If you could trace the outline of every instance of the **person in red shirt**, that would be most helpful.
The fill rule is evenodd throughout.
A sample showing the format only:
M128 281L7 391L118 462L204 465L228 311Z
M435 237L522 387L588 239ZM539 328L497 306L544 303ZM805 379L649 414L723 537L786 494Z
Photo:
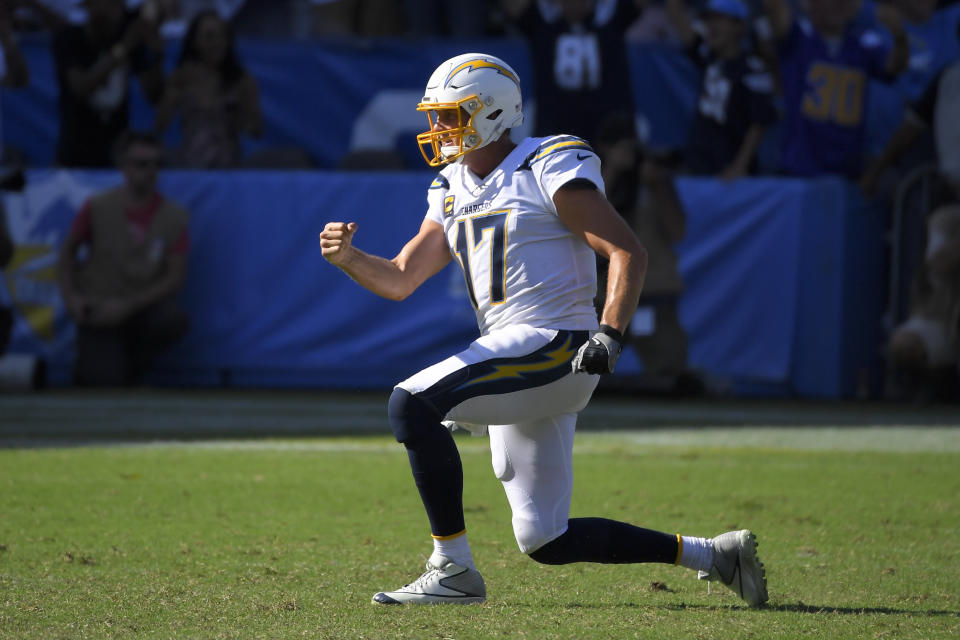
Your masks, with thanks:
M76 383L83 385L125 386L139 383L156 356L185 334L188 327L188 315L176 305L175 297L184 284L190 243L187 212L157 191L156 183L162 150L158 140L150 134L128 133L121 140L118 150L118 163L124 177L123 184L92 196L77 215L61 248L58 264L59 283L67 312L77 321L77 357L74 374Z

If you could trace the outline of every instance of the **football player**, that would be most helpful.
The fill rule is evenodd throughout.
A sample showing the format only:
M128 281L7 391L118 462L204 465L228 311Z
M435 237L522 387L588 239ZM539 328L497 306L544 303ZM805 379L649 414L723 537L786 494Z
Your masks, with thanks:
M568 518L573 478L572 455L576 416L586 406L601 374L614 372L627 325L636 308L646 269L646 250L605 197L599 159L586 141L568 134L512 141L510 133L524 118L518 75L501 58L472 52L444 61L432 74L417 109L427 115L430 129L417 137L428 165L442 168L427 192L428 209L418 232L392 260L369 255L354 246L355 222L329 222L319 236L323 256L368 290L386 298L402 300L453 259L461 266L482 335L464 350L398 383L389 400L388 415L396 439L405 445L413 475L429 520L434 547L424 573L413 583L372 596L375 604L484 603L486 586L475 565L467 537L462 500L463 476L458 450L449 429L458 426L489 435L493 467L511 505L513 530L521 552L544 564L663 562L699 570L701 578L722 581L752 606L767 601L765 571L756 554L756 538L749 530L731 531L712 539L663 533L603 518ZM608 286L599 326L593 303L596 286L595 252L609 260Z

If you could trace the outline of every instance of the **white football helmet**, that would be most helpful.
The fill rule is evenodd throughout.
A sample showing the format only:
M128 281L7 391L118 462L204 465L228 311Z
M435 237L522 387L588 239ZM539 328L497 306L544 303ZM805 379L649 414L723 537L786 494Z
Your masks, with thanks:
M482 147L500 138L504 131L522 124L523 118L519 78L510 66L495 56L478 53L469 53L454 57L442 63L433 73L428 81L424 97L416 109L427 113L430 130L416 136L421 152L430 166L436 166L456 160L468 152ZM443 111L455 112L455 118L451 115L444 119L445 123L457 122L457 127L440 129L434 126Z

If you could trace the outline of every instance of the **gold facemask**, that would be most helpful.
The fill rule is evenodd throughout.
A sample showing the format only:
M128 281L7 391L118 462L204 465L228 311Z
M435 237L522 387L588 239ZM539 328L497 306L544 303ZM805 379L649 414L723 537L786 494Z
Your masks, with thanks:
M420 102L417 106L417 111L425 112L428 120L429 130L416 136L417 142L424 158L430 167L435 167L452 162L480 144L481 140L471 123L481 105L476 95L467 97L455 102ZM452 124L456 120L456 126L437 130L436 123L440 120Z

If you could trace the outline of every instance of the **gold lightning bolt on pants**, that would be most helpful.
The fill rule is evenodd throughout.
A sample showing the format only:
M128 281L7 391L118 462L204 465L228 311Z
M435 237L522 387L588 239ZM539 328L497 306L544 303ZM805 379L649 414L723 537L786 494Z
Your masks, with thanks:
M493 332L477 339L465 350L417 373L397 386L431 403L443 417L446 424L460 426L477 434L489 431L493 468L502 483L513 512L513 528L520 550L528 554L566 531L572 488L572 450L577 413L587 405L600 376L572 372L570 362L577 350L588 337L589 332L544 329L518 325Z

